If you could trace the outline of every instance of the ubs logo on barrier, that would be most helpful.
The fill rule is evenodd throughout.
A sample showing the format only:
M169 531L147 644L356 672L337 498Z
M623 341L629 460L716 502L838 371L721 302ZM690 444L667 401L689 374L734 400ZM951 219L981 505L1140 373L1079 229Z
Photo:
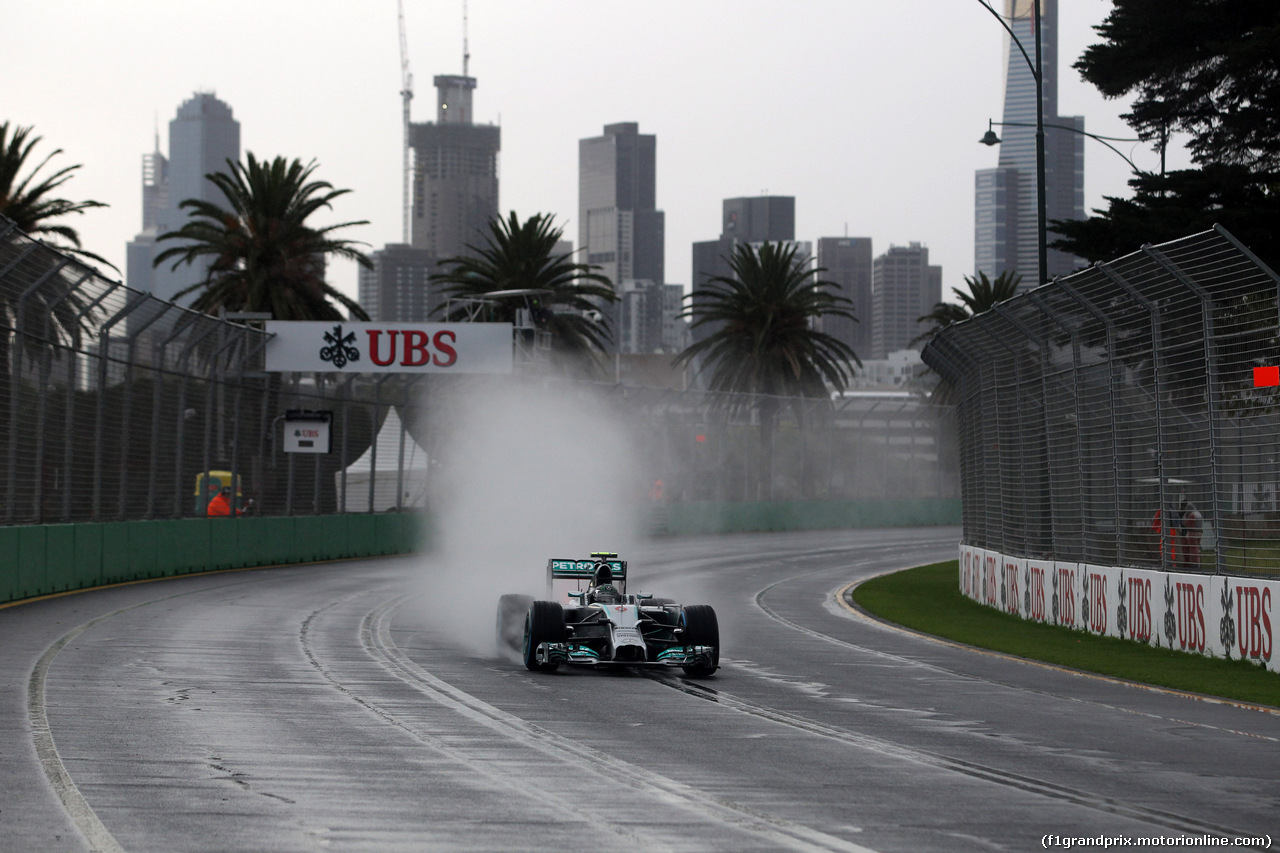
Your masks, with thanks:
M1028 565L1025 575L1025 584L1024 599L1025 611L1024 616L1038 622L1044 622L1046 617L1044 571L1043 567Z
M1273 642L1271 619L1272 599L1270 586L1236 585L1235 590L1236 618L1234 638L1240 658L1270 661L1272 656Z
M1146 642L1150 642L1153 626L1151 604L1151 579L1130 577L1126 579L1121 575L1118 592L1123 608L1126 588L1128 593L1129 605L1127 623L1127 638ZM1126 626L1120 624L1118 615L1118 627L1122 637L1126 631Z
M1185 650L1189 648L1200 652L1204 651L1207 636L1205 628L1204 607L1204 590L1201 584L1180 582L1175 585L1177 614L1177 629L1180 648Z
M347 370L364 373L416 373L431 372L454 373L509 374L513 372L513 325L505 323L353 323L268 321L265 329L271 336L265 347L265 370L276 372L326 372Z
M1058 568L1054 576L1054 596L1055 618L1057 624L1075 628L1076 618L1075 571L1067 568Z
M1018 566L1016 562L1006 561L1003 566L1003 583L1001 589L1001 598L1002 608L1012 615L1020 615L1019 602L1019 579Z

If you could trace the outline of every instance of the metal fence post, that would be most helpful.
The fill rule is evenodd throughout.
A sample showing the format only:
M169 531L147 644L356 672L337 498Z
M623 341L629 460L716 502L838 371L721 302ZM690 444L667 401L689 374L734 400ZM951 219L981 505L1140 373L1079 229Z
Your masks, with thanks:
M197 346L217 328L210 322L205 328L189 340L179 355L177 366L179 374L179 393L176 413L177 421L176 449L174 463L175 486L174 495L174 518L181 517L185 514L182 509L181 502L183 495L183 463L185 455L186 405L188 378L187 367ZM201 485L207 490L207 482Z
M1053 508L1052 463L1049 446L1052 439L1048 413L1048 376L1050 361L1046 342L1038 338L1033 330L1019 320L1004 305L998 304L991 307L995 313L1013 326L1039 350L1041 363L1040 377L1041 399L1041 425L1044 432L1044 455L1045 483L1049 505L1049 553L1056 558L1058 554L1057 521ZM1020 421L1025 425L1026 419L1020 416ZM1026 449L1024 440L1024 454Z
M1116 335L1113 321L1099 308L1092 303L1066 280L1059 280L1058 284L1065 293L1103 325L1107 337L1108 401L1107 405L1111 441L1110 442L1113 476L1113 492L1115 524L1116 552L1118 562L1123 552L1123 539L1119 516L1121 502L1119 457L1116 448L1119 432L1116 416L1116 390L1119 380L1116 370L1115 354L1116 350Z
M1105 263L1099 262L1093 266L1119 287L1151 315L1153 378L1155 385L1156 434L1156 463L1161 521L1159 532L1160 542L1160 560L1162 570L1169 571L1172 546L1167 534L1168 519L1164 518L1167 509L1165 462L1165 424L1164 420L1161 357L1163 349L1159 308Z
M126 388L121 421L121 432L122 444L118 477L118 506L117 515L122 521L126 516L127 487L129 467L129 453L131 441L131 422L133 390L134 345L138 337L157 320L166 314L166 310L160 310L134 330L126 325L126 356L124 384ZM154 387L153 396L158 396L160 388Z
M39 277L22 292L16 300L14 342L9 349L10 364L6 367L10 370L9 428L7 460L7 489L5 513L7 524L14 521L16 506L18 439L22 431L19 426L19 416L22 385L22 366L25 338L25 314L27 301L51 279L70 263L70 259L62 258L58 263Z
M108 282L108 287L93 300L81 308L74 320L74 329L72 345L68 354L67 379L64 426L64 470L66 474L62 506L63 521L70 521L72 517L71 501L72 497L73 434L75 418L75 407L74 402L76 379L76 371L81 355L80 350L83 340L83 331L82 324L85 317L110 295L123 285L119 282Z
M1064 320L1050 307L1042 296L1033 290L1028 293L1028 301L1035 306L1051 321L1070 337L1072 352L1072 376L1071 391L1073 403L1073 413L1076 423L1076 437L1077 469L1079 496L1079 506L1081 517L1081 552L1087 563L1089 558L1089 538L1085 533L1084 505L1085 501L1085 468L1082 463L1086 457L1083 439L1083 429L1079 383L1081 368L1079 341L1079 331L1068 326ZM1059 278L1055 277L1054 281L1060 284Z
M1220 521L1221 515L1219 505L1221 423L1220 418L1220 403L1216 395L1220 382L1219 363L1213 344L1216 339L1213 314L1213 301L1206 290L1174 264L1158 249L1148 244L1142 247L1143 253L1152 258L1178 282L1189 289L1200 300L1204 335L1203 347L1208 377L1206 388L1210 468L1213 487L1212 523L1216 532L1214 541L1215 573L1224 574L1225 570Z
M87 272L73 282L55 299L44 306L43 317L43 333L44 343L41 354L38 386L36 426L35 430L36 446L34 457L34 468L37 473L34 484L31 518L38 523L44 522L44 487L45 479L43 475L46 440L47 407L50 394L49 382L52 374L53 350L56 344L52 326L54 312L58 305L69 299L76 290L92 277L92 272ZM15 429L11 420L11 430Z
M134 298L99 328L99 375L97 409L97 416L95 429L93 486L91 504L91 517L95 520L101 519L101 495L105 421L108 372L110 360L110 328L124 319L135 310L148 302L149 297L138 293Z

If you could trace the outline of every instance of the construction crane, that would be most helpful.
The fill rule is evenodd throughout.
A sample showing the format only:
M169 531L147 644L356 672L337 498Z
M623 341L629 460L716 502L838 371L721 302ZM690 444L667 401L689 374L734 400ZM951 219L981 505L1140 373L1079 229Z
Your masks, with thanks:
M411 242L410 228L411 210L411 166L410 107L413 96L413 77L410 69L407 46L406 28L403 7L403 0L398 0L399 41L402 77L403 125L403 199L402 222L402 242L407 245Z

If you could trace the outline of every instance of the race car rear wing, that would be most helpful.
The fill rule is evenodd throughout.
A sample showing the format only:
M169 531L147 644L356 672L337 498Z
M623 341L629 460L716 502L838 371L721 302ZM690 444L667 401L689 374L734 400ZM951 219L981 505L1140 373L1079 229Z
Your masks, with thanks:
M548 599L552 598L552 584L554 580L565 579L584 581L592 581L596 564L602 560L608 561L615 584L621 592L625 592L627 561L617 559L617 554L602 552L598 552L591 555L594 559L576 559L554 558L548 560L546 585Z

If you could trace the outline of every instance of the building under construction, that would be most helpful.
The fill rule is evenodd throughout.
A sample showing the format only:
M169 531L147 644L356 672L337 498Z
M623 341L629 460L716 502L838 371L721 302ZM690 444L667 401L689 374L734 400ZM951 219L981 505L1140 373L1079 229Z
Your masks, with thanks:
M411 229L412 248L430 251L440 260L465 254L475 254L467 250L468 245L483 246L488 222L498 214L498 155L500 148L500 127L473 124L472 95L477 80L469 76L441 75L434 78L437 94L437 121L410 124L410 141L414 154Z

